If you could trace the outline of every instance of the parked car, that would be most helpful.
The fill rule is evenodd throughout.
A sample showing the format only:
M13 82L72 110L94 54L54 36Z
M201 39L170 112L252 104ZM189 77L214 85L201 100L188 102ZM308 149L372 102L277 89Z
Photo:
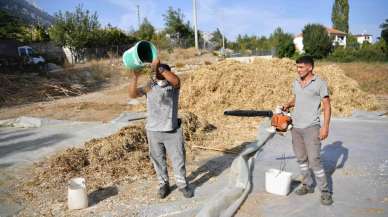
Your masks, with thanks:
M21 46L19 47L18 48L18 53L20 57L25 57L27 62L27 64L43 64L45 63L45 59L41 56L37 55L36 53L31 47L27 46Z

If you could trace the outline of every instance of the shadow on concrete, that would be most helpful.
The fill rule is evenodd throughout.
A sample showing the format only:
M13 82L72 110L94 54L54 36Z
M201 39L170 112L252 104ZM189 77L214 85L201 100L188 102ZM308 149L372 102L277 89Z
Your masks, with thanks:
M343 168L348 158L349 152L347 148L343 146L343 142L339 141L336 141L331 144L325 145L321 152L321 156L322 162L324 168L328 179L328 183L330 191L333 192L334 186L333 188L333 183L332 176L337 169L339 169Z
M88 195L89 205L90 206L91 206L95 205L104 200L110 197L114 196L118 194L118 188L115 186L108 186L110 187L100 188L92 192Z
M0 166L0 170L3 169L4 169L13 165L15 163L1 163Z
M42 138L38 138L38 139L19 142L8 144L9 145L0 146L0 158L4 157L8 155L23 152L31 151L50 146L55 144L62 140L63 140L69 137L65 134L55 134Z
M340 141L336 141L331 144L325 145L321 151L321 155L322 165L323 166L328 180L329 189L332 193L333 191L333 183L332 176L336 170L344 167L346 161L347 161L349 153L348 149L344 147L342 142ZM291 191L289 192L293 192L301 183L301 182L296 180L292 180L291 187ZM280 161L286 160L293 159L297 158L294 156L282 156L284 157L279 157L275 159L278 160L282 160ZM311 170L311 174L313 177L313 184L314 188L317 185L314 173ZM340 162L338 161L341 160Z
M209 160L194 171L187 177L187 179L190 184L191 188L195 189L196 188L201 186L212 178L218 176L224 171L230 167L237 154L241 152L244 148L244 147L253 142L244 142L242 144L231 149L227 149L226 152L233 153L237 153L235 154L226 154L213 158Z
M7 133L2 134L0 138L0 143L5 142L16 139L18 139L23 137L27 137L34 134L35 133L28 132L30 133L9 133L12 135L5 134Z

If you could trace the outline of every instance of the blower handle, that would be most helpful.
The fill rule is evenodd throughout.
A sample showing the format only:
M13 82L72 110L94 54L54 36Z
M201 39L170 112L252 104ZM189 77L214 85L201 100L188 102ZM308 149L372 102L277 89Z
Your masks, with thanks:
M271 117L273 116L273 112L270 110L260 110L262 111L256 110L231 110L227 111L224 111L224 115L232 116L249 117Z

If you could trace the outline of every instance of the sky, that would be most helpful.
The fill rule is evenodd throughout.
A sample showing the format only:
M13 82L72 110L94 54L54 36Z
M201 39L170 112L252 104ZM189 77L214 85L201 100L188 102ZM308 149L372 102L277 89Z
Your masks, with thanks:
M217 28L221 30L229 40L235 40L238 34L244 34L262 36L268 36L273 32L276 27L280 27L285 31L295 35L301 32L304 26L309 23L319 23L328 27L332 27L331 18L331 11L334 0L218 0L197 0L197 13L198 27L201 31L212 32ZM185 16L185 21L189 20L192 24L192 17L193 5L192 0L60 0L32 0L43 10L52 15L59 10L64 11L73 11L77 5L82 4L84 8L97 13L100 21L103 26L109 23L126 31L138 29L137 9L136 5L140 5L140 16L142 20L145 16L157 29L162 29L164 25L163 15L171 5L174 9L180 8ZM350 33L357 34L365 33L372 34L374 38L379 37L381 32L379 25L388 19L388 0L349 0L350 9L349 18Z

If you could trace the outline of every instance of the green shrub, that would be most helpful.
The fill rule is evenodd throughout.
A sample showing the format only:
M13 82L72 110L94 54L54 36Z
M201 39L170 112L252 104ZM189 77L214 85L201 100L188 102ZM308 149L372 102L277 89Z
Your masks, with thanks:
M341 62L345 62L362 61L371 62L376 61L380 62L384 61L388 61L387 49L386 48L385 44L380 42L378 42L374 44L365 43L359 48L358 49L354 48L349 48L337 47L330 55L327 59L332 61Z
M356 50L354 49L347 49L342 47L338 47L333 51L328 58L329 60L339 62L351 62L355 60L354 52L355 54Z
M276 48L276 50L277 56L281 58L286 57L292 57L294 55L295 51L295 47L293 42L291 38L291 40L286 39L285 41L280 41L280 42Z

